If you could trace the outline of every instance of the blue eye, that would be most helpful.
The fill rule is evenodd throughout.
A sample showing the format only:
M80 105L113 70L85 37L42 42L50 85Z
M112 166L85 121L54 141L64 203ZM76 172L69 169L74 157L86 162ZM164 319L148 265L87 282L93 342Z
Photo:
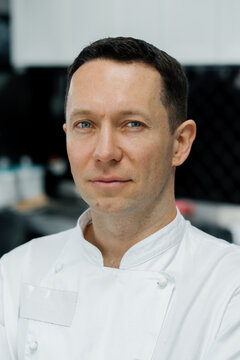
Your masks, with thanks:
M135 121L132 121L128 123L127 126L132 127L139 127L143 125L139 122Z
M90 123L86 121L81 121L83 122L78 123L78 126L81 128L90 128L91 126L91 124Z

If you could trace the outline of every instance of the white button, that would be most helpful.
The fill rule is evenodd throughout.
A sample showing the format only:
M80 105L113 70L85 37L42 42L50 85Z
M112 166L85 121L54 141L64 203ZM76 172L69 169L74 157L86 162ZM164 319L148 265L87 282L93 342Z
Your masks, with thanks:
M55 270L56 273L60 272L63 268L64 267L63 263L58 263L57 265L56 263Z
M34 341L30 343L29 348L31 351L31 352L35 352L37 350L38 346L38 342L36 341Z
M166 287L168 283L168 280L166 276L162 275L159 277L158 284L158 286L162 289Z

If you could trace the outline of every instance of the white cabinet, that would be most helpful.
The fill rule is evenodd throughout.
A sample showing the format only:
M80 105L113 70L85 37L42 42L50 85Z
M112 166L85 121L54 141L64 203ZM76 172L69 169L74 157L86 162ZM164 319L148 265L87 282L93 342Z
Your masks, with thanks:
M70 64L74 58L84 46L99 38L109 36L132 36L145 39L176 57L184 64L205 64L240 63L240 23L239 19L240 11L240 0L234 0L90 0L86 1L80 0L11 0L12 38L11 56L13 65L17 67L34 66L65 66Z

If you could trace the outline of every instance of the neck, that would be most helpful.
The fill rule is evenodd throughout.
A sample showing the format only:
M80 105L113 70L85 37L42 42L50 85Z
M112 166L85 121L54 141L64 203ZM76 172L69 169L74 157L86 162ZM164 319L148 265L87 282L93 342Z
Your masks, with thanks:
M125 252L132 246L141 240L149 236L170 223L176 216L176 208L175 201L172 201L171 204L166 204L159 209L145 209L143 214L142 209L131 214L114 214L98 213L91 209L92 219L92 224L85 229L85 238L99 249L102 253L105 266L114 267L119 267L122 258Z

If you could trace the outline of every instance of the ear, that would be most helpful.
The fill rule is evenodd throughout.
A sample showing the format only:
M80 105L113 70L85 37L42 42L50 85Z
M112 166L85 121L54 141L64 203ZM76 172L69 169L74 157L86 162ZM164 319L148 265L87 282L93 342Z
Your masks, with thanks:
M63 125L63 129L66 135L67 131L67 126L65 122Z
M174 134L173 156L172 161L172 166L178 166L182 164L187 158L191 150L192 145L194 140L196 136L196 123L192 120L188 120L179 125Z

